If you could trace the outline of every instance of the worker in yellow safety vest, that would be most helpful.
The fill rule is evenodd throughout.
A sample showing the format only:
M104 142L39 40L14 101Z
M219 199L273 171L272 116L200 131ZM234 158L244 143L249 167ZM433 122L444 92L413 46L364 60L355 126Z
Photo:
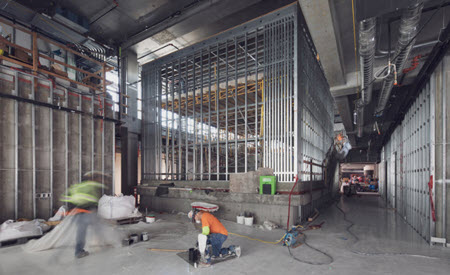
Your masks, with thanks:
M80 258L90 255L84 248L85 244L87 227L95 222L96 216L97 216L95 212L98 204L99 199L102 194L103 184L93 180L87 180L80 183L72 185L60 201L71 203L76 208L70 212L75 214L73 220L77 228L76 239L75 254L76 258ZM87 173L85 177L90 176Z

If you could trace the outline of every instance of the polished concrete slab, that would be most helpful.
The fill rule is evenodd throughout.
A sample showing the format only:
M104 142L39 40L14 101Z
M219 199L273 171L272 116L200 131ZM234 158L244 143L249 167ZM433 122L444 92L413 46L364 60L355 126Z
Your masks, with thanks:
M400 217L391 209L385 208L379 197L362 197L343 198L338 204L347 214L347 218L355 224L349 229L359 240L345 230L350 224L343 220L343 216L335 204L321 210L321 214L314 224L324 223L321 229L306 231L308 244L328 254L334 259L329 265L330 260L327 256L305 245L292 249L293 255L299 259L325 265L312 265L292 260L286 247L251 240L231 234L224 245L237 244L242 247L242 257L215 265L207 269L194 269L182 259L172 252L157 252L146 250L150 248L183 249L192 247L195 242L198 231L187 219L186 215L168 214L157 214L158 222L151 224L144 223L122 226L119 230L126 232L149 232L151 240L127 247L98 247L90 250L91 255L82 259L73 259L73 248L65 247L34 253L25 252L21 246L0 248L0 274L143 274L143 272L150 274L204 274L213 272L223 274L419 274L450 274L450 248L431 247ZM269 241L277 240L284 234L283 230L268 231L257 227L252 228L224 220L224 225L231 232Z

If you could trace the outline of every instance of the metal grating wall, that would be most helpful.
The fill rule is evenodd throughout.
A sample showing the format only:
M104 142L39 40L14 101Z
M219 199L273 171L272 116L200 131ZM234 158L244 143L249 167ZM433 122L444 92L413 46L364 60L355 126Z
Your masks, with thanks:
M310 166L303 162L312 160L316 163L322 163L331 145L333 129L333 101L323 72L316 58L316 53L297 3L289 6L222 33L205 41L144 65L142 73L143 107L143 180L228 180L231 173L254 171L260 167L272 167L279 182L294 182L294 176L301 172L303 180L310 180ZM322 180L322 168L313 165L313 180Z

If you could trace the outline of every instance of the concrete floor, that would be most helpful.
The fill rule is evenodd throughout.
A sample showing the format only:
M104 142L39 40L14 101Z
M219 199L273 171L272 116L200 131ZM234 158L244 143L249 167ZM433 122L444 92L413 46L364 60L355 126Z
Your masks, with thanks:
M150 235L150 241L136 244L129 247L92 249L89 257L76 260L73 256L73 248L66 247L35 253L24 252L21 246L0 248L0 274L142 274L142 272L153 274L180 274L189 273L204 274L212 272L226 274L275 274L281 272L285 274L366 274L450 274L450 248L430 247L416 232L391 210L384 207L379 198L373 197L346 198L340 203L341 208L348 212L347 217L356 224L350 229L360 239L356 244L354 239L345 229L349 224L342 219L342 214L334 205L322 211L315 223L325 222L322 229L307 232L308 244L325 251L335 259L331 264L321 265L311 265L297 262L290 257L286 247L262 243L231 235L225 244L239 244L242 248L242 257L214 265L207 269L194 269L173 252L157 252L147 251L148 247L157 248L180 249L192 247L195 242L197 232L184 215L167 214L157 215L159 221L155 223L122 226L121 230L131 232L147 231ZM233 222L223 221L224 225L231 232L271 241L279 239L283 234L283 230L270 231L239 225ZM329 258L303 245L291 251L296 257L313 262L328 262ZM415 255L396 255L392 253L406 253ZM367 255L370 253L391 253L389 254Z

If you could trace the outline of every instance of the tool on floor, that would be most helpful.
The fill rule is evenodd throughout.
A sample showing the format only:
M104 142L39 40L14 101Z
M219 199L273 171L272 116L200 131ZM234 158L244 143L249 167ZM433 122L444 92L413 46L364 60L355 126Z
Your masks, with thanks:
M299 241L299 237L301 234L298 230L299 226L292 226L292 228L288 231L286 233L282 241L282 245L294 248L300 246L301 244Z

